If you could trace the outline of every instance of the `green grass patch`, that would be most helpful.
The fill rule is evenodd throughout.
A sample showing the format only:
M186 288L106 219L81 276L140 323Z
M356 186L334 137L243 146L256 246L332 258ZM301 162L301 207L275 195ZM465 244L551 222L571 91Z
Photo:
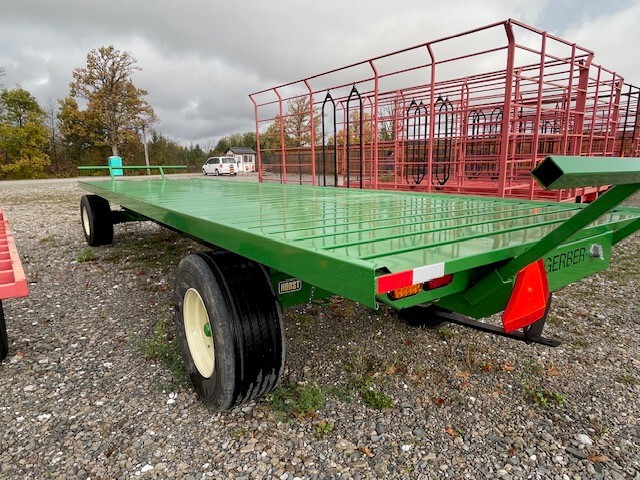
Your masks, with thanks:
M640 380L634 376L629 374L622 374L624 375L620 375L618 379L619 383L622 383L628 385L640 385Z
M334 430L335 426L331 423L324 420L320 420L316 425L314 435L315 439L320 439L330 434Z
M88 247L84 249L77 255L76 259L78 263L82 263L93 260L94 258L93 252L91 248L89 247Z
M539 386L528 384L523 384L522 386L525 392L526 398L542 408L547 409L552 405L562 406L565 401L564 395L544 389Z
M525 366L525 368L528 372L539 376L543 375L545 371L545 367L539 363L532 361Z
M373 380L369 377L362 377L351 384L353 386L360 396L363 403L371 408L381 410L394 408L394 404L391 397L378 390L374 389Z
M450 341L456 337L457 333L452 330L451 328L447 327L443 327L435 329L435 333L443 340L446 341Z
M231 437L236 440L243 439L241 438L249 437L250 435L249 431L247 429L240 427L231 432Z
M150 360L156 360L169 369L173 377L174 382L169 385L163 385L163 389L169 390L173 390L177 388L188 388L190 384L187 373L184 367L179 341L169 330L170 321L165 314L158 319L152 335L143 345L143 350L145 357Z
M324 406L325 398L325 393L323 389L315 383L303 384L305 385L293 384L285 386L280 386L267 396L267 400L276 413L280 420L286 420L293 417L298 418L314 416L316 412Z
M40 239L39 242L39 243L44 244L51 243L55 242L56 237L52 234L49 235Z
M353 403L354 400L352 394L352 390L349 389L343 386L336 386L338 387L333 387L328 390L328 394L339 400L349 404Z
M295 315L294 319L296 323L297 324L305 327L309 326L313 324L313 317L309 314L305 313L301 313L297 315Z

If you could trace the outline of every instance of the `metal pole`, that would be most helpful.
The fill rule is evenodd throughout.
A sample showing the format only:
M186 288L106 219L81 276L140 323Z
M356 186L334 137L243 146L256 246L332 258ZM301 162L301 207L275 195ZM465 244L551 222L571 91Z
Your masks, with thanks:
M144 124L142 125L143 143L145 162L146 166L148 167L150 166L149 159L147 142L146 135L145 125ZM147 168L147 175L150 175L150 170L151 169Z

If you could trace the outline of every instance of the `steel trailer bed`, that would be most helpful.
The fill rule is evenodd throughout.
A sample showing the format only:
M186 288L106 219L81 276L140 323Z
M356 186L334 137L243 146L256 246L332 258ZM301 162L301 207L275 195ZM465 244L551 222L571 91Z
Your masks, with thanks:
M234 261L218 254L185 257L178 270L176 294L177 318L187 369L200 396L221 410L260 395L273 388L281 371L284 351L279 310L270 306L276 296L283 306L306 302L324 295L337 294L376 309L380 301L409 314L408 319L448 311L479 318L505 310L504 332L524 329L523 339L540 340L551 292L609 266L612 246L640 228L640 209L615 206L638 189L639 159L612 163L624 173L602 172L596 158L591 173L582 156L579 173L570 170L576 163L569 157L556 157L540 164L537 180L546 187L558 188L591 182L622 183L589 205L450 195L329 188L202 179L113 180L80 182L81 187L95 195L83 196L81 208L84 231L90 245L112 243L114 222L149 219L204 243L233 253ZM237 372L231 381L234 393L221 393L220 379L225 361L225 335L232 335L236 347L228 352L235 372L238 360L238 341L264 332L264 348L258 348L259 361L247 357L239 363L266 363L253 380L239 380L247 375ZM264 305L245 299L254 295L265 298ZM107 201L124 209L113 213Z

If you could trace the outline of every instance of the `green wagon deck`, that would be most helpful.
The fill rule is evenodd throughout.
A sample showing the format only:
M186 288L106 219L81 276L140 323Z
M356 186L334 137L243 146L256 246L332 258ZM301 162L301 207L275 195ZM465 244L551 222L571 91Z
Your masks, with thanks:
M327 188L191 178L135 181L87 181L80 184L82 188L126 209L204 242L226 249L321 288L372 307L380 300L387 301L381 279L393 273L414 271L426 277L469 271L474 268L498 264L523 252L559 225L583 209L585 205L448 195ZM573 236L565 244L585 238L611 235L640 218L640 209L618 207ZM461 275L461 284L447 293L464 290L465 277ZM605 249L606 265L610 254L610 247Z

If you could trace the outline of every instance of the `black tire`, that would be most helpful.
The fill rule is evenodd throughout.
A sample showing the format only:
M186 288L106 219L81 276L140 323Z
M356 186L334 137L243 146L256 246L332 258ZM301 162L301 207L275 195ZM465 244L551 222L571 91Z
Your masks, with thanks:
M214 172L214 176L219 176L219 174L220 174L218 169L215 169Z
M96 195L84 195L81 200L81 221L85 238L88 245L92 246L107 245L112 243L114 234L113 223L109 202L105 199Z
M2 303L0 299L0 361L4 360L8 354L8 337L4 315Z
M437 328L447 321L437 316L437 313L444 310L432 304L424 306L415 306L403 309L398 311L398 316L406 323L410 326L415 327Z
M282 315L268 275L261 265L226 251L189 255L182 259L177 269L175 295L176 308L175 323L186 369L195 390L202 400L217 410L226 410L267 394L277 385L284 368L285 348Z
M204 176L207 176L207 174L204 168L203 169L202 171Z

